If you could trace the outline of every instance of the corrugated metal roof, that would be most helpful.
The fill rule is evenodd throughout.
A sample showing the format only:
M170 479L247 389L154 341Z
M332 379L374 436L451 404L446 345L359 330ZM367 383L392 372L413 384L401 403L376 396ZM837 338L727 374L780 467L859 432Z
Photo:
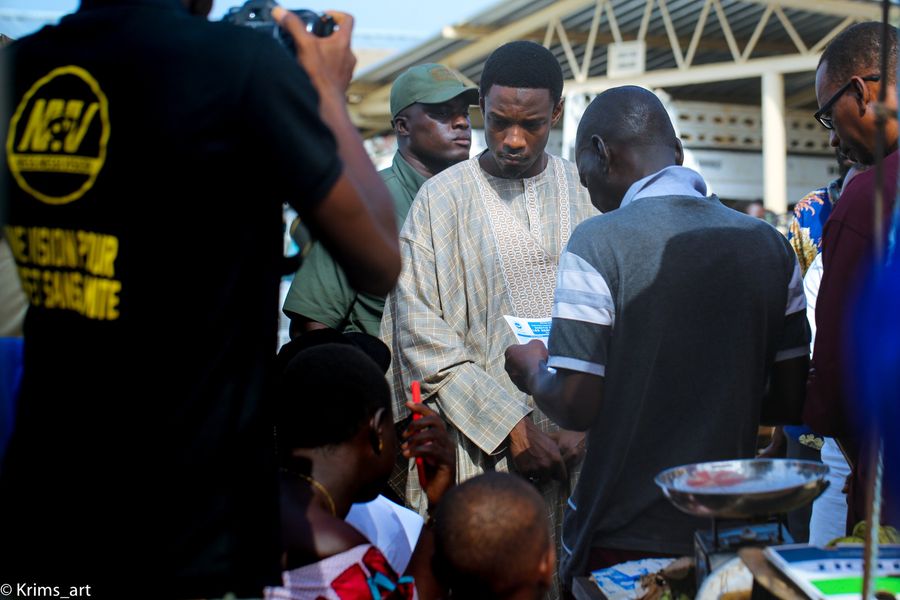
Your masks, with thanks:
M782 11L807 51L844 22L848 15L877 17L878 3L873 0L823 0L804 2L797 0L718 0L739 49L743 51L753 37L762 16L770 12L750 59L796 54L800 52L777 12ZM455 54L543 11L553 11L565 2L550 0L502 0L463 23L452 25L447 32L460 37L437 36L358 74L350 88L351 107L366 105L367 115L355 114L367 127L377 129L378 111L371 96L386 101L386 91L398 74L413 65L425 62L445 62ZM647 72L678 67L670 42L662 7L667 8L682 55L687 52L706 2L697 0L654 0L645 38L647 49L645 67ZM696 100L758 105L761 93L759 77L731 81L667 87L666 91L675 99ZM733 62L727 34L717 14L715 0L711 0L692 66ZM569 40L579 70L583 63L595 10L602 2L575 2L576 9L558 16ZM622 40L637 40L644 18L647 1L643 0L610 0ZM605 77L607 72L607 46L616 37L605 7L587 73L588 78ZM785 94L788 99L799 97L794 107L808 107L815 99L803 94L813 86L813 73L798 73L785 76ZM478 84L486 57L493 48L486 48L484 52L453 65L467 78ZM560 62L567 82L576 78L559 37L554 33L549 47ZM548 23L544 21L528 32L508 39L529 39L543 43ZM390 128L385 106L383 129Z

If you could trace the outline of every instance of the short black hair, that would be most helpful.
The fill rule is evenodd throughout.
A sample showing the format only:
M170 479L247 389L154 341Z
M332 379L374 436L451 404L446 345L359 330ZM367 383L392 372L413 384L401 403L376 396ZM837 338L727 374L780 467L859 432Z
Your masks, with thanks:
M276 414L276 436L279 454L284 461L294 448L315 448L342 443L352 438L364 423L381 408L390 408L390 391L382 370L365 352L350 344L327 343L301 350L292 357L282 371L278 387Z
M599 135L608 141L625 142L630 145L651 146L674 146L676 142L676 134L670 118L663 104L653 92L638 86L621 86L604 91L595 98L585 111L579 124L576 139L580 141L586 136Z
M826 62L827 73L839 82L844 82L855 76L864 76L880 74L883 24L879 22L872 21L855 24L845 29L830 42L819 60L819 66ZM898 50L898 29L888 25L888 74L881 74L885 83L891 85L895 82Z
M547 89L555 105L560 101L563 87L563 75L559 62L551 52L539 44L529 41L513 41L497 48L487 59L480 79L480 91L482 98L486 97L492 85L497 85L514 88Z
M489 472L468 480L448 491L438 506L435 516L435 551L433 559L433 571L440 584L451 591L451 597L475 600L500 597L512 591L531 575L537 561L545 554L552 543L547 507L542 497L533 486L519 476L506 473Z

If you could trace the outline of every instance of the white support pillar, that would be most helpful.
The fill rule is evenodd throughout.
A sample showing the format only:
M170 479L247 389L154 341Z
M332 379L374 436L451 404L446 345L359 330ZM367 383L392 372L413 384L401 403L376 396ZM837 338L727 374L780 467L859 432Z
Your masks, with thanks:
M566 92L565 97L561 151L562 157L572 161L575 161L575 142L578 125L583 114L589 103L586 94L582 92Z
M785 214L788 210L786 173L787 159L785 109L783 73L771 71L762 74L762 144L764 191L763 201L765 208L779 214Z

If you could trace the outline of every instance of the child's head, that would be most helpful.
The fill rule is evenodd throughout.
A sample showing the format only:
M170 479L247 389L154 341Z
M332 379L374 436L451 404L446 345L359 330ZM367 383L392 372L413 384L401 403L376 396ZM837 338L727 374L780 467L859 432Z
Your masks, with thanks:
M469 480L451 489L444 497L435 514L435 553L433 563L435 576L454 598L478 599L497 598L542 598L551 584L555 568L555 550L551 536L546 504L535 488L520 477L504 473L488 473Z
M364 475L363 495L374 497L389 476L397 448L390 403L390 392L381 368L365 353L351 344L328 343L302 349L287 361L282 371L276 416L276 436L280 460L284 466L290 466L291 460L299 454L310 455L302 450L323 449L340 446L355 452Z

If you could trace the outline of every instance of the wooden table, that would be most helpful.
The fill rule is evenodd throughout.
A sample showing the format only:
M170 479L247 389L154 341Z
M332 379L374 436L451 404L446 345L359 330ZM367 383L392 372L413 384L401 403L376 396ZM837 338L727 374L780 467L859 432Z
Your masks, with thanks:
M763 548L753 547L739 549L738 555L750 571L754 578L751 600L809 600L807 595L779 570L768 561L763 552ZM591 577L577 577L573 579L572 594L576 600L608 600Z
M768 561L763 552L763 548L753 547L739 549L738 555L753 575L754 581L751 600L808 600L807 595L779 570Z

